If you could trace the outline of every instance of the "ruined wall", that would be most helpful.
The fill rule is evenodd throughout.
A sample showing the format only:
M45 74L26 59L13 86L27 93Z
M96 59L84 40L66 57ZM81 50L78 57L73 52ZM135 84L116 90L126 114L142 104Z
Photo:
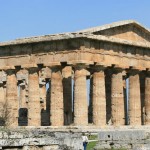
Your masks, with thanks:
M54 128L48 127L42 128L44 127L38 128L31 127L25 128L20 128L12 129L0 128L0 149L5 150L82 150L83 148L82 142L82 138L81 137L83 132L88 136L89 140L89 145L92 144L94 145L92 142L95 142L95 144L96 145L92 147L96 150L105 149L116 149L121 150L119 149L136 150L149 150L150 148L150 127L147 126L143 127L139 126L141 127L135 126L137 127L128 126L112 127L110 126L106 128L92 127L73 127L69 126L71 127L57 128L59 127Z
M98 140L97 144L95 148L98 149L119 149L136 150L150 150L150 132L149 128L133 128L127 127L129 128L120 128L104 130L99 132L98 135Z
M0 131L0 149L5 150L81 150L82 148L82 144L81 133L75 132L68 130L62 130L46 128L44 129L35 128L21 129L9 129L1 128Z

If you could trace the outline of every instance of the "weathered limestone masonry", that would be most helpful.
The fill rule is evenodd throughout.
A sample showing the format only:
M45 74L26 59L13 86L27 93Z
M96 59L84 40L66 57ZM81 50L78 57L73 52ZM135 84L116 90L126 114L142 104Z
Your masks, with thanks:
M85 132L90 139L91 134L96 142L96 144L94 150L115 149L121 150L119 149L134 150L150 150L150 127L148 126L136 127L113 127L105 128L90 127L86 126L85 128L79 127L45 127L38 128L34 127L28 127L24 128L12 129L0 128L1 129L0 136L0 149L5 150L83 150L83 145L81 135Z
M99 27L92 28L72 33L59 34L19 39L13 41L0 43L0 115L0 124L11 127L26 126L34 126L38 127L43 126L59 127L68 126L90 126L98 128L120 126L141 126L150 124L150 93L149 95L150 86L150 30L146 28L134 21L123 21ZM90 89L90 93L87 92L87 88Z
M48 128L37 128L39 129L32 127L34 128L19 129L15 129L11 130L1 128L0 137L0 150L82 150L82 145L81 130L74 129L76 130L74 131L69 130L71 129L60 129L58 126L56 129Z

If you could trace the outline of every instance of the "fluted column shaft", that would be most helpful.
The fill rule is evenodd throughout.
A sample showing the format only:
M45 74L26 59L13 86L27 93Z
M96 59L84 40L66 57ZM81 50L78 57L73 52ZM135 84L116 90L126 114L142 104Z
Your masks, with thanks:
M124 125L125 123L125 119L124 119L125 117L124 102L123 84L123 74L121 69L113 69L112 74L112 78L111 95L111 101L112 117L112 124L115 125Z
M7 73L7 77L6 92L6 108L7 118L6 122L8 126L10 126L14 127L18 126L18 101L17 92L18 94L17 87L17 83L16 74L15 70L7 70L6 73Z
M87 96L86 79L86 71L83 66L79 67L81 66L75 68L74 79L74 124L77 125L87 125L88 123L88 111L87 100Z
M140 86L139 73L136 71L131 71L129 74L129 119L130 125L141 125L141 106L140 91Z
M106 125L106 103L105 86L105 77L103 68L96 67L95 72L93 74L93 91L92 89L93 93L92 103L93 109L93 124L97 126L102 126Z
M145 80L145 125L150 125L150 73L148 72L146 77Z
M3 111L6 104L6 98L5 94L6 94L4 90L4 85L2 82L0 85L0 117L3 117L4 115Z
M40 126L41 124L41 115L40 102L39 87L39 79L38 72L37 68L29 68L28 83L29 100L28 105L28 125L31 126Z
M50 101L51 99L50 104L50 122L52 126L63 126L64 124L64 115L63 98L63 88L62 79L61 68L57 67L52 67L54 68L51 68L52 73L51 74L51 96Z

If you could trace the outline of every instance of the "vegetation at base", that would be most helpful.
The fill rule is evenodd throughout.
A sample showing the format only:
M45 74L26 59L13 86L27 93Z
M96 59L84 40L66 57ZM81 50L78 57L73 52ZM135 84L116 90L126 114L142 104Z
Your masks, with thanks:
M9 109L10 105L9 107L7 102L3 103L2 102L0 109L0 126L8 127L12 122L10 122L10 121L11 116L12 118L11 113Z
M91 150L96 146L97 142L98 141L92 141L94 142L89 142L87 146L87 150ZM98 136L96 135L89 135L88 138L90 140L97 140L98 138Z
M91 150L96 146L97 142L95 141L91 142L89 142L87 146L87 150Z
M97 150L93 148L96 146L97 142L98 141L92 141L94 142L89 142L87 146L87 150ZM88 135L88 139L91 140L98 140L98 136L94 134L95 135ZM113 150L128 150L124 148L117 149L113 148L112 148L110 149ZM101 150L111 150L109 149L98 149Z
M98 136L96 135L89 135L88 138L90 140L98 140Z

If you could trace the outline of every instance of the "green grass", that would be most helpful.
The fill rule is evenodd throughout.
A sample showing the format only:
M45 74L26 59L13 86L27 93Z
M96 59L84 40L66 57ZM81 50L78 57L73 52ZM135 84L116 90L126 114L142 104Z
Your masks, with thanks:
M97 141L92 141L94 142L89 142L87 146L87 150L93 150L97 143ZM90 140L97 140L98 138L98 136L96 135L89 135L88 138ZM117 149L113 148L110 150L128 150L124 148ZM108 150L106 149L100 149L103 150Z
M91 142L89 142L87 146L87 150L91 150L96 146L97 142L95 141Z
M92 141L94 142L89 142L87 146L87 150L91 150L96 146L97 142L98 141ZM97 140L98 138L98 136L96 135L89 135L88 138L90 140Z

